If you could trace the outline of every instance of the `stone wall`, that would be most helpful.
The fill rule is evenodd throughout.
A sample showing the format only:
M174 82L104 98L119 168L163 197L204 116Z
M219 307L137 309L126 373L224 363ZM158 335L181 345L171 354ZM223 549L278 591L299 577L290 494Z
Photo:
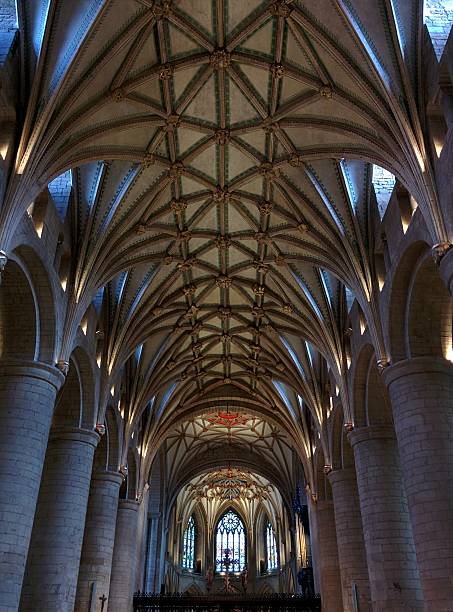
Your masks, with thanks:
M66 212L72 187L72 175L70 170L59 176L49 183L48 188L54 202L61 221L63 222L66 215Z
M393 191L396 181L395 176L388 171L374 164L373 169L373 176L372 180L375 192L379 212L381 220L385 213Z
M424 15L424 21L430 34L435 52L438 59L441 57L449 35L453 21L453 0L425 0Z
M17 21L16 4L15 0L0 0L0 32L7 32L14 31L17 27Z

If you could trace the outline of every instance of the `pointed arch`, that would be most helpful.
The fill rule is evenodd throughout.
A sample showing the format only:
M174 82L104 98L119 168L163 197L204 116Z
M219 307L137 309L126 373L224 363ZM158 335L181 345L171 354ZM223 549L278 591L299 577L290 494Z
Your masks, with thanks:
M196 536L197 534L195 518L193 512L189 518L183 535L183 539L182 562L181 564L184 569L193 570L195 569Z
M247 538L246 525L238 511L231 506L221 515L217 523L215 531L215 564L217 572L222 572L226 570L225 557L225 551L229 550L229 557L231 561L229 567L229 572L241 572L247 565Z

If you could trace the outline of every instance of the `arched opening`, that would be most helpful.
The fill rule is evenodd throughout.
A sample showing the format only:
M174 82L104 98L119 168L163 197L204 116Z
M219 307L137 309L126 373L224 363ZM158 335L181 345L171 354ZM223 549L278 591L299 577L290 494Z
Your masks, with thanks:
M276 570L278 567L278 558L277 543L273 526L269 519L268 519L265 525L265 532L266 554L266 560L267 570L270 571Z
M195 520L193 514L189 518L187 525L184 531L183 538L182 563L181 564L184 569L191 570L195 570L195 551L196 527Z
M229 508L221 517L218 522L215 533L215 562L216 572L229 572L238 573L244 570L247 564L247 538L245 526L239 514L233 508Z
M36 351L38 334L39 333L35 300L31 286L23 270L15 261L10 261L2 274L2 281L0 295L0 355L2 359L12 358L17 359L34 360Z

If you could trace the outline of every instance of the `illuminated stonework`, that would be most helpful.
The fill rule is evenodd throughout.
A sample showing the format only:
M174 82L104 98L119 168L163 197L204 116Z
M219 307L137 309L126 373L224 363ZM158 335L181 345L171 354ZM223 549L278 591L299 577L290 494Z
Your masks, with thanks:
M250 472L245 471L235 468L229 467L207 474L199 483L188 485L188 491L193 492L197 499L205 498L232 501L239 498L252 499L261 499L267 496L270 490L269 485L262 485L254 478Z

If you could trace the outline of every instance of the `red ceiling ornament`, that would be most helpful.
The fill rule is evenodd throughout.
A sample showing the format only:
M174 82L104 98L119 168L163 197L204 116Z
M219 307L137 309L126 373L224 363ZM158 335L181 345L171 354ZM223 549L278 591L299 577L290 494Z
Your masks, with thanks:
M229 429L235 426L240 425L245 425L251 418L250 416L235 412L223 411L218 411L210 414L205 417L208 422L212 425L217 426L223 426Z

